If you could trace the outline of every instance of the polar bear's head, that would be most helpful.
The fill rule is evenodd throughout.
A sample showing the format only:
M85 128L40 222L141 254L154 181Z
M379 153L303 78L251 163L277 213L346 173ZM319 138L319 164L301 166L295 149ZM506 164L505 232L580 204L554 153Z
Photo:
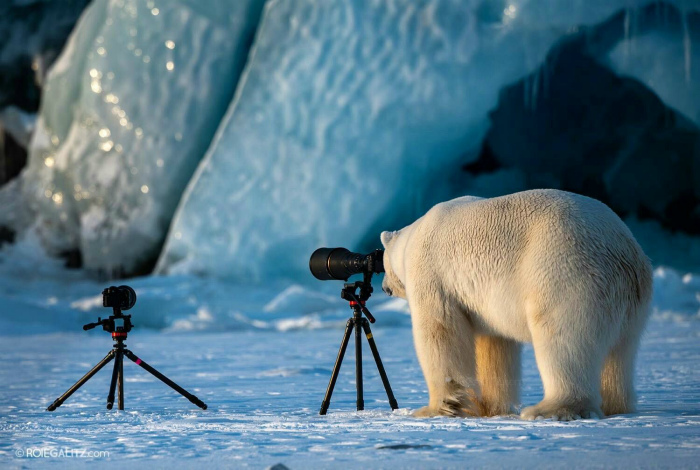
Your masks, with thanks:
M399 269L402 264L402 260L397 259L397 250L392 249L396 244L396 239L400 232L388 232L386 231L381 233L381 241L385 249L383 259L385 275L382 285L384 292L391 296L403 298L406 298L405 288L403 283L392 266Z

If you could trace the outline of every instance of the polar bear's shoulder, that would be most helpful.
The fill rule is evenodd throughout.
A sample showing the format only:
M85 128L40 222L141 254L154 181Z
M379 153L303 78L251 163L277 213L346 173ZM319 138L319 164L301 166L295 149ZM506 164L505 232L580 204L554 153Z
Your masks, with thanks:
M457 211L467 208L469 208L478 202L487 200L488 199L474 196L463 196L454 199L436 204L428 211L422 219L427 219L433 221L438 220Z

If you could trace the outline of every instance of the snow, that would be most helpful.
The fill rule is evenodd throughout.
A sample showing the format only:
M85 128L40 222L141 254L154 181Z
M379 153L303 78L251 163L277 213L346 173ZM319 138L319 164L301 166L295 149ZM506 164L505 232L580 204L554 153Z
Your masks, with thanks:
M620 8L631 7L638 2L589 2L571 7L570 2L515 2L503 10L492 11L476 2L429 0L417 2L300 2L269 2L236 96L210 148L184 194L156 269L160 273L197 273L242 280L298 277L307 269L302 254L327 244L372 248L378 244L376 232L400 227L435 203L469 188L451 188L447 177L458 172L468 153L479 149L487 121L487 111L495 106L500 88L530 72L541 63L551 45L573 27L602 20Z
M21 178L24 209L16 214L18 228L36 230L45 248L52 254L79 248L86 268L105 271L139 271L157 256L180 195L208 145L235 89L262 6L262 0L228 2L104 0L95 0L84 13L56 64L52 67L46 83L36 133L31 144L28 166Z
M281 462L289 468L415 468L476 467L507 468L621 467L634 468L663 467L686 468L697 466L700 450L700 376L698 372L700 323L697 318L680 321L653 318L641 348L638 372L639 411L630 415L565 423L549 421L526 422L510 416L485 419L414 419L409 413L427 403L427 392L412 345L411 331L407 326L387 327L379 316L373 331L400 409L391 413L368 348L364 347L365 411L355 412L353 346L349 347L328 415L317 415L343 330L332 328L283 332L261 329L240 331L182 332L158 332L138 327L131 332L126 344L139 356L203 400L209 408L203 412L128 361L125 365L125 412L104 409L111 369L103 370L52 414L44 408L108 352L112 340L102 331L52 332L1 337L0 344L0 466L11 469L34 464L34 459L15 457L15 452L29 448L80 449L109 452L109 457L89 459L71 458L44 458L42 464L72 468L98 464L102 469L129 466L166 468L239 467L264 468ZM536 403L543 393L530 347L525 347L522 403ZM136 325L145 313L138 303L132 311Z
M392 413L367 346L364 350L365 411L355 412L354 351L350 344L327 416L317 415L350 309L339 296L342 282L279 282L254 287L191 276L156 276L100 283L83 271L64 269L59 261L41 255L38 238L29 236L0 250L0 467L18 468L35 463L33 458L15 456L28 449L60 455L72 449L110 453L108 457L81 458L55 457L40 458L44 464L72 468L98 464L101 468L134 467L266 467L281 463L290 468L352 468L539 467L693 467L700 456L700 341L700 276L667 268L654 269L654 310L643 341L637 368L639 411L630 415L565 423L549 421L526 422L513 416L482 419L415 419L409 414L427 403L427 390L413 349L409 315L404 300L388 298L378 289L367 305L378 319L372 329L400 409ZM110 284L134 286L138 302L129 312L135 326L126 342L133 352L205 402L209 409L203 412L128 360L125 366L125 412L104 409L111 374L108 365L52 414L44 409L110 351L112 340L100 329L83 332L81 326L111 312L101 306L101 290ZM524 348L522 404L533 404L541 398L542 388L530 345Z

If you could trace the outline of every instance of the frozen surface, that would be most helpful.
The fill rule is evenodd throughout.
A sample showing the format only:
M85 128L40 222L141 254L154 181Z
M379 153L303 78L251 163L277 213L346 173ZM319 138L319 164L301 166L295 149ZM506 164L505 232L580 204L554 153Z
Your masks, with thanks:
M138 327L176 332L187 331L211 331L272 330L281 332L302 329L343 328L350 311L340 296L342 282L319 282L307 274L294 283L278 281L262 285L247 285L189 275L143 277L125 280L98 282L83 271L63 269L61 261L41 256L36 238L27 238L14 245L0 246L0 328L6 334L48 333L57 331L70 332L108 312L102 306L101 290L109 285L127 284L134 287L138 297L134 318ZM659 266L654 272L653 318L686 322L700 321L700 275ZM410 319L405 300L387 297L380 289L382 279L379 275L373 283L376 290L371 299L372 309L384 326L410 326Z
M99 329L83 332L80 326L110 312L101 307L100 290L111 283L91 281L83 272L62 270L58 261L38 257L34 239L0 249L0 468L19 468L36 463L16 453L43 448L55 453L70 449L109 452L109 458L41 458L42 464L70 468L97 463L103 468L139 468L266 467L280 462L291 468L321 468L333 465L354 468L530 467L694 467L700 455L700 276L657 267L654 276L654 311L642 344L638 370L639 411L633 415L566 423L546 421L525 422L516 418L415 420L409 413L427 403L427 392L413 348L410 321L404 302L377 293L368 304L377 319L373 331L401 410L391 413L367 347L365 351L365 412L355 413L353 347L349 347L328 416L317 415L350 309L338 296L342 283L273 284L251 288L188 276L139 278L118 282L134 286L139 298L131 313L135 327L126 343L137 355L207 402L209 410L199 410L132 363L125 364L126 411L106 411L104 407L110 379L109 365L53 414L43 410L108 352L112 339ZM524 352L523 404L539 401L542 389L529 345Z
M108 0L95 0L84 13L60 57L49 74L27 168L21 178L24 207L15 216L14 226L36 229L45 247L53 254L79 248L86 268L108 270L139 271L157 256L180 195L208 145L235 89L262 7L262 0L231 2Z
M600 21L615 11L643 2L571 2L514 2L510 4L442 0L402 1L391 3L364 1L314 2L301 0L292 2L269 2L239 89L213 143L183 197L156 270L161 273L201 273L246 280L299 275L307 269L302 255L324 244L369 248L377 245L379 230L398 228L437 201L470 188L450 188L449 180L465 162L465 154L478 151L487 121L487 111L495 106L499 89L538 67L551 45L575 26Z
M317 415L342 333L340 329L307 330L284 333L260 330L217 333L161 333L133 330L127 343L135 353L205 401L210 409L202 412L129 361L125 365L125 412L107 411L104 406L109 385L110 370L103 370L53 414L43 409L108 352L111 340L104 332L56 333L0 338L0 464L4 469L39 464L73 468L98 463L101 468L165 468L240 467L263 468L280 462L290 468L443 468L447 467L534 468L695 468L700 458L700 377L698 370L700 322L652 321L642 345L638 371L639 411L632 415L565 423L548 421L526 422L510 416L485 419L414 419L408 414L427 403L427 392L413 348L410 328L380 326L383 320L379 314L375 337L401 410L392 413L366 347L365 352L365 412L355 412L353 349L350 345L327 417ZM28 449L78 449L109 452L109 458L17 458L16 453ZM542 389L529 346L524 352L523 403L530 404L540 400Z

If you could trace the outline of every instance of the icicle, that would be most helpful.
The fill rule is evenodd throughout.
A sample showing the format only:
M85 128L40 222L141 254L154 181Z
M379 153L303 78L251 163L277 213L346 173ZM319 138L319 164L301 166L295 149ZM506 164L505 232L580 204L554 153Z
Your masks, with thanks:
M549 95L549 86L551 73L553 68L550 64L546 59L541 69L542 77L541 76L542 84L542 95L545 100Z
M683 38L684 55L685 75L685 80L687 85L690 85L691 81L691 59L692 47L688 23L687 15L687 11L683 11L682 14Z
M630 53L630 18L631 12L630 8L626 8L625 12L624 25L624 40L623 44L624 49L623 60L623 66L627 67Z
M526 77L523 81L523 105L524 109L529 109L530 105L529 101L530 95L530 81L529 77Z
M531 98L531 108L533 111L536 110L537 104L539 87L538 84L540 76L541 71L542 70L538 68L534 73L532 77Z

